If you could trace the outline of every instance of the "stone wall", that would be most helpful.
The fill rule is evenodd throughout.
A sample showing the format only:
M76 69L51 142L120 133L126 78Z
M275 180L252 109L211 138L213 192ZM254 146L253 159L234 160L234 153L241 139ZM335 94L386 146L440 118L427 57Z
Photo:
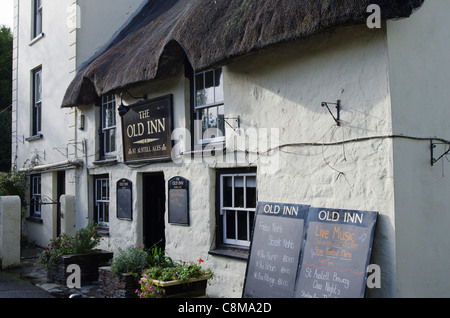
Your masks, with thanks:
M117 274L112 273L110 266L99 267L99 276L98 280L99 284L99 294L106 298L136 298L135 290L139 288L138 280L133 276L134 275L121 273Z

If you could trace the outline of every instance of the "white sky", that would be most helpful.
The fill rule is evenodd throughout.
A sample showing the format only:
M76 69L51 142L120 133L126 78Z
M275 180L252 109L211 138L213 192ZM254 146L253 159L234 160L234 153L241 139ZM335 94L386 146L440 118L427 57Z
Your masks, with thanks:
M5 25L11 28L12 30L13 24L13 0L0 0L0 25Z

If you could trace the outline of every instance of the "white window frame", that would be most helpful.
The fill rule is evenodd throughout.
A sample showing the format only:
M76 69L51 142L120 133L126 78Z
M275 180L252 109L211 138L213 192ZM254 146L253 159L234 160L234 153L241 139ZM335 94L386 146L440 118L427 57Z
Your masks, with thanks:
M110 215L109 211L110 201L110 186L109 177L99 177L94 179L95 181L95 205L96 211L95 211L98 223L102 226L109 227L109 219ZM104 184L106 184L107 190L107 197L104 198L102 195L102 189ZM107 214L105 218L106 212Z
M117 150L117 146L116 115L116 104L115 95L106 95L102 97L101 114L101 129L103 136L103 153L105 157L110 156L114 156ZM112 117L111 126L108 122L106 116L105 116L108 110ZM115 134L114 135L114 149L112 149L110 141L111 133Z
M202 125L202 114L203 110L216 108L218 113L220 107L224 107L223 80L223 71L221 67L213 69L194 73L194 111L194 115L196 133L196 143L198 144L221 143L225 142L225 130L224 123L222 123L223 127L223 135L218 137L212 138L203 138ZM214 82L213 87L214 95L212 103L198 104L197 101L197 76L203 75L203 85L204 89L205 81L205 74L213 71L213 80ZM221 70L222 74L222 86L216 86L215 79L216 78L215 74L217 70ZM216 87L220 88L222 92L222 98L220 99L216 94ZM218 122L217 125L217 129L219 132L219 118L217 118Z
M247 177L255 177L255 185L256 197L257 195L257 176L256 172L254 173L232 173L228 174L226 173L220 174L220 215L222 216L223 234L223 243L227 245L232 245L244 247L249 247L251 242L251 226L254 225L250 221L250 213L253 213L253 221L255 216L256 211L256 207L246 207L247 202L246 198L247 190L246 192L247 184ZM243 177L243 184L244 200L243 198L244 207L235 207L235 177ZM238 213L247 213L247 240L238 240ZM232 206L224 206L224 179L231 176L232 180L232 199L231 197ZM236 212L235 216L235 220L234 229L236 237L235 239L227 238L227 226L229 226L227 223L227 212Z
M33 38L36 38L42 34L43 28L43 9L42 0L34 0L33 3Z
M42 131L42 68L38 68L33 71L33 117L32 115L33 121L32 125L33 135L39 135Z

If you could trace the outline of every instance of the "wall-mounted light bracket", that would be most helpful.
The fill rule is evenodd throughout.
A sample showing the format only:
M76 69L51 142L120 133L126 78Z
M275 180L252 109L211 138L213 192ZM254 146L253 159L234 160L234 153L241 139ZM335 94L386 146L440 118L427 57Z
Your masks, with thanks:
M431 166L432 166L446 155L450 153L450 148L446 151L440 156L436 159L434 157L434 148L436 148L436 145L440 144L444 144L449 145L446 143L435 143L431 138L430 143L430 154Z
M333 118L337 125L338 126L340 126L340 117L341 101L339 100L338 99L336 103L324 102L322 102L321 105L322 107L326 107ZM335 117L334 115L330 109L329 105L335 105L337 113Z

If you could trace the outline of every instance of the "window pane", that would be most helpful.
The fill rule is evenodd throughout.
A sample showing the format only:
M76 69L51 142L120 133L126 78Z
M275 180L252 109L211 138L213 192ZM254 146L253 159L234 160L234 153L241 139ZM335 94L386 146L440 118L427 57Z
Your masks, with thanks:
M208 128L217 128L218 126L218 120L217 107L212 107L208 109Z
M108 223L109 221L109 203L104 203L104 207L102 219L102 222Z
M40 102L42 99L42 81L41 76L42 78L42 73L40 70L35 72L35 103Z
M255 213L253 212L248 212L249 214L249 240L251 240L251 235L253 231L254 219L254 217Z
M115 141L116 143L115 129L111 129L109 132L109 140L110 140L109 144L109 148L106 150L109 152L114 152L116 150L116 146Z
M205 135L206 130L207 132L208 126L208 108L204 108L206 109L202 109L201 112L202 130L202 139L207 138L209 137Z
M199 106L204 105L205 103L204 83L203 77L203 73L200 73L195 76L195 87L196 105Z
M247 188L246 189L246 207L249 208L256 208L256 176L247 176L246 181L247 185L246 183Z
M108 182L107 180L102 180L101 185L101 200L107 200L109 199L109 195Z
M235 228L236 220L235 221L236 215L235 217L236 212L234 211L227 211L226 210L225 215L226 221L225 219L226 225L226 238L229 239L235 239L236 237L236 232Z
M224 110L224 106L222 105L217 107L218 126L219 131L220 129L220 134L221 136L225 136L225 121Z
M220 102L224 101L223 86L223 76L222 69L220 68L215 70L215 102Z
M207 71L209 72L205 72L205 77L204 100L204 104L210 104L214 103L214 72L212 71Z
M222 191L223 201L222 206L225 207L232 207L232 177L224 177L223 180L223 187Z
M244 240L244 241L248 240L247 233L248 235L248 217L247 212L238 212L238 218L237 222L238 222L237 226L238 230L238 239L240 240Z
M244 182L244 178L242 177L236 177L234 178L235 182L234 187L235 185L234 200L234 207L244 207L244 187L243 189Z

